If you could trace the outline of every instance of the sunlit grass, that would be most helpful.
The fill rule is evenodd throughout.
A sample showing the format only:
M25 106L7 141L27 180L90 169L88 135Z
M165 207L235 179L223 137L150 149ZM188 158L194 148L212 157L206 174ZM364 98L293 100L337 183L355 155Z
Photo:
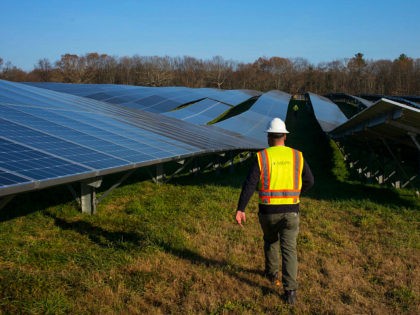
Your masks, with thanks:
M248 168L246 164L236 166L234 174L225 169L218 175L214 173L177 177L169 183L156 185L149 180L131 181L117 189L99 205L97 215L89 216L79 213L64 187L18 197L0 212L0 313L11 314L290 314L280 295L263 276L262 234L258 223L256 194L248 206L245 228L238 227L234 221L237 199ZM315 173L315 187L302 199L300 232L298 241L299 259L299 302L294 311L299 314L419 314L420 272L419 201L412 192L350 182L340 175L343 171L333 172L338 167L328 140L314 142L312 136L297 134L289 136L290 145L300 147ZM304 127L291 120L288 125L294 131Z

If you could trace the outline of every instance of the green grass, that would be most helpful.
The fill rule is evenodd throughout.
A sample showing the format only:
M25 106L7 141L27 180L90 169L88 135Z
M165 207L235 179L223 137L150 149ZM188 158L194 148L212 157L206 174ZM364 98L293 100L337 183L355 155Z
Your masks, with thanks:
M262 236L257 217L257 199L255 194L247 209L247 221L243 230L234 223L236 203L250 163L246 162L236 166L234 174L225 169L219 174L209 172L195 176L178 176L168 183L157 185L143 178L144 174L135 174L125 185L118 188L99 205L97 216L88 216L79 212L64 186L17 197L0 212L0 314L289 314L291 310L282 300L279 294L263 276ZM288 116L287 123L291 132L287 144L302 150L315 175L315 187L302 199L299 241L299 301L292 313L301 314L418 314L420 297L420 253L419 216L420 202L410 190L398 190L350 181L347 172L333 143L324 137L308 112L301 111L297 120Z

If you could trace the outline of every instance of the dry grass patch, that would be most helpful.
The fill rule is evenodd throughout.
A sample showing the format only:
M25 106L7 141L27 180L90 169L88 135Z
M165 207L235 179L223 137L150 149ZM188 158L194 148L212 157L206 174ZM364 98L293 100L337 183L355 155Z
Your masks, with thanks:
M100 205L96 216L81 215L69 204L51 206L34 213L29 212L25 216L4 218L0 223L0 313L70 314L287 314L291 311L279 294L262 275L264 263L262 234L258 221L256 195L248 207L246 228L240 228L234 221L235 208L240 189L237 183L243 181L227 175L214 184L183 182L156 186L148 181L117 188L115 195ZM299 260L299 301L292 313L299 314L418 314L419 296L419 233L415 224L420 219L416 204L397 207L399 201L391 202L391 206L371 200L360 201L352 190L350 198L330 199L311 195L303 198L301 213L301 229L298 240Z

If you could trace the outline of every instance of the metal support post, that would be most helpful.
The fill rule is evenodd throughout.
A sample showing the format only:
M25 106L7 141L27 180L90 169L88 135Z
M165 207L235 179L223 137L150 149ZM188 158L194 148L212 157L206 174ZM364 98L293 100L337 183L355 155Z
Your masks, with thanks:
M163 164L157 164L156 167L156 175L153 179L153 181L157 184L161 183L163 181L164 177L164 171Z
M99 188L102 183L102 178L95 178L85 181L81 182L81 203L82 213L86 213L91 215L96 213L96 208L97 204L95 188Z
M384 183L385 183L396 174L396 171L392 171L389 175L384 177Z
M416 134L415 134L411 132L408 133L408 134L412 140L413 142L416 146L419 152L420 152L420 144L417 140L416 138Z
M223 164L224 164L223 158L224 158L226 154L224 153L220 153L218 156L217 161L218 161L214 166L215 171L216 169L216 174L219 175L220 175L221 171L221 168L223 168Z
M405 178L406 179L410 182L410 180L407 174L401 165L399 161L393 152L385 139L382 139L383 142L385 146L388 150L390 154L399 168L402 174ZM395 182L395 188L400 188L401 186L400 181Z
M226 165L229 166L229 173L234 173L234 159L235 157L233 153L231 152L229 152L228 155L228 163L227 161Z
M198 158L195 158L193 162L193 166L192 166L189 171L192 175L193 174L197 175L199 173L200 169L199 163L198 162Z

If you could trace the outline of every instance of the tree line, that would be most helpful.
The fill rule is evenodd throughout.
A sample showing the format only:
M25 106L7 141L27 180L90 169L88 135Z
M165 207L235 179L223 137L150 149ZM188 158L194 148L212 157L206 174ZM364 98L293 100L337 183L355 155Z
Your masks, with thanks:
M321 94L336 92L356 94L420 95L420 58L412 58L402 54L394 60L366 60L361 52L351 58L321 63L314 65L303 58L261 57L253 62L247 63L228 60L218 56L205 60L189 56L177 57L144 56L118 57L93 52L82 55L64 54L59 60L52 62L45 58L39 60L32 70L27 72L0 58L0 79L12 81L81 83L118 84L159 87L160 86L210 87L226 89L252 89L262 91L281 90L292 94L310 92Z

